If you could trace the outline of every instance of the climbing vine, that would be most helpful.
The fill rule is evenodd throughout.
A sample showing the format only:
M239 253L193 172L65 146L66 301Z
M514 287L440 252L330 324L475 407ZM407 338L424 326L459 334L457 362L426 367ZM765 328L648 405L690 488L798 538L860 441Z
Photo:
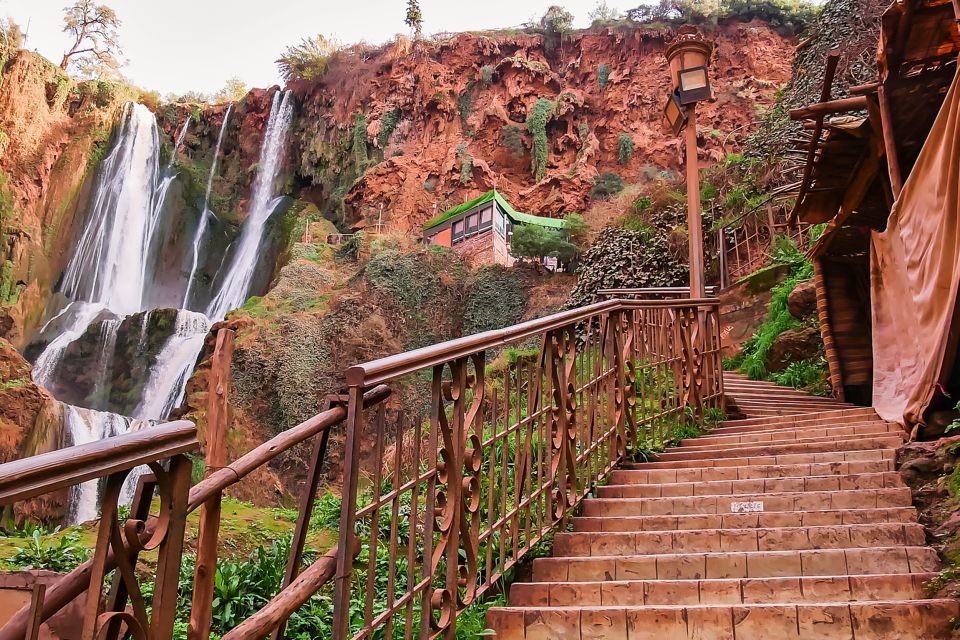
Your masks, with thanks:
M599 65L597 70L598 76L598 82L601 89L605 89L609 81L610 69L609 65L604 63Z
M618 157L620 165L624 165L628 164L634 153L634 138L628 133L625 132L620 135L618 141Z
M546 131L546 126L555 108L555 103L545 98L539 98L535 104L527 118L527 128L533 138L533 151L531 163L531 168L536 181L542 180L546 172L548 157L548 143Z
M378 145L382 148L386 147L401 118L402 113L400 107L397 107L387 112L381 117L380 128L377 138Z
M367 122L365 114L359 113L354 117L353 138L353 150L354 160L358 174L361 174L366 170L369 160L367 149Z

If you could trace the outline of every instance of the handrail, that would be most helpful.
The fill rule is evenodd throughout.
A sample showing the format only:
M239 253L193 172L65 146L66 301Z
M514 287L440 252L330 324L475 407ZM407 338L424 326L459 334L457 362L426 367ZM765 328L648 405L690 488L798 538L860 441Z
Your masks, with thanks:
M654 295L671 296L689 296L690 287L656 287L634 288L620 288L600 289L594 294L598 297L650 296ZM709 286L704 288L707 296L713 297L717 290L717 287Z
M199 449L196 426L190 421L175 421L93 442L74 446L14 461L0 465L0 505L10 504L48 493L93 479L104 477L158 460Z
M675 300L629 300L611 299L517 324L507 328L488 331L455 339L378 359L351 367L346 372L347 385L367 387L385 382L394 378L401 376L482 350L489 350L526 339L571 323L581 321L599 313L641 306L654 307L699 306L715 304L719 301L712 298Z

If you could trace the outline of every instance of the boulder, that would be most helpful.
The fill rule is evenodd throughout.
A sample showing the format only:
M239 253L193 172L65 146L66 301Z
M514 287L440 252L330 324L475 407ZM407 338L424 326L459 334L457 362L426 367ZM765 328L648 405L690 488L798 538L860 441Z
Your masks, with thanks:
M798 319L806 319L812 316L817 310L816 303L816 290L813 280L806 280L798 284L790 294L787 301L788 309L791 315Z
M783 332L774 340L767 357L766 366L769 372L776 373L783 371L791 362L816 358L822 351L822 341L819 329L812 327L802 327L797 329L791 329Z

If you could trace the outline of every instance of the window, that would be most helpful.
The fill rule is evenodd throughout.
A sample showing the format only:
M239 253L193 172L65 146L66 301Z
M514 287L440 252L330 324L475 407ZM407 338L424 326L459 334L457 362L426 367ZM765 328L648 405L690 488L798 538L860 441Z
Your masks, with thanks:
M466 230L468 234L474 233L478 230L479 226L479 214L475 213L470 215L466 219Z
M506 233L505 216L498 212L495 217L496 233L502 237L505 237Z
M480 212L480 229L484 230L488 229L492 227L492 222L493 210L492 206L488 206Z
M455 242L459 240L463 239L464 231L464 223L462 220L453 223L452 230L452 241Z

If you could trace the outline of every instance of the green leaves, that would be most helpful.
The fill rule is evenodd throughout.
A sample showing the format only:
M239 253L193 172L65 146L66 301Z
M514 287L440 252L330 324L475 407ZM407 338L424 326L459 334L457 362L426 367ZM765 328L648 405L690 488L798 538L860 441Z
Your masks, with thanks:
M76 532L66 532L58 536L59 528L54 530L52 534L46 536L42 527L32 528L29 544L15 553L10 563L23 570L47 570L63 573L71 571L88 559L90 555L90 551L80 543L80 535Z

